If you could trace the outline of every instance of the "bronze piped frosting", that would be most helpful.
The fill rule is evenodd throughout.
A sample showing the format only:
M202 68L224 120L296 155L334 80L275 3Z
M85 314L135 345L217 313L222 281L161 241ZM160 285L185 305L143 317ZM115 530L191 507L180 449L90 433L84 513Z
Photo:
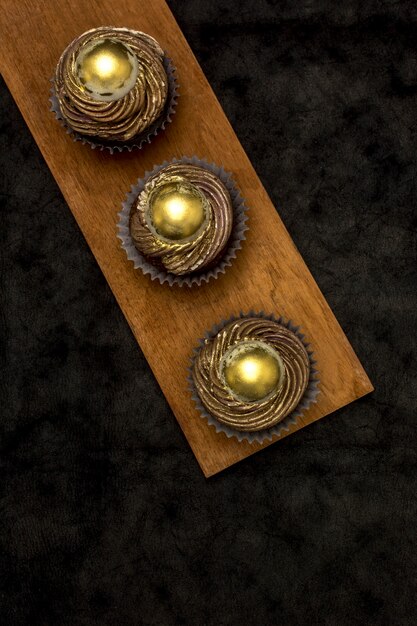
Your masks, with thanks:
M233 222L233 209L231 197L225 185L216 175L202 167L185 163L174 163L167 166L148 179L143 189L132 206L130 216L130 233L135 246L152 264L161 269L176 275L182 276L207 270L216 265L226 248L231 234ZM180 221L176 232L172 223L167 218L159 223L157 210L162 205L162 210L176 208L175 202L180 204L182 222Z
M195 357L191 373L194 386L202 404L208 412L220 422L236 430L250 432L268 429L280 422L296 408L303 396L309 383L310 367L309 355L301 340L293 331L275 321L259 317L247 317L230 322L212 338L206 340ZM251 401L238 397L228 383L228 379L225 375L225 361L234 349L243 351L252 344L257 349L265 349L265 354L274 350L282 371L277 379L277 385L263 399ZM249 378L255 374L249 367L248 372ZM262 362L271 369L268 360Z
M167 100L168 90L168 79L163 63L164 53L156 40L147 34L123 28L101 27L86 32L75 39L63 52L57 66L54 79L55 92L63 118L71 129L83 135L94 137L116 142L128 142L145 131L161 116ZM120 70L121 74L120 83L113 92L94 93L84 77L80 68L85 51L96 50L102 45L107 46L116 59L130 69L128 76ZM101 70L105 78L110 73L105 61L101 60ZM123 80L127 85L128 91L123 89ZM130 89L129 79L133 81ZM117 97L119 92L125 95Z

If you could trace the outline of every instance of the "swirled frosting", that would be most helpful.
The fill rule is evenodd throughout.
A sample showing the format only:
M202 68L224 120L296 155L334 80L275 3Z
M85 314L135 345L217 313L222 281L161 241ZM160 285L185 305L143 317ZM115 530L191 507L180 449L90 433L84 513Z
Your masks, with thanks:
M167 166L148 179L143 190L136 199L132 206L130 218L130 233L136 247L151 263L176 275L185 275L208 269L217 263L225 249L231 233L233 221L233 208L229 192L221 180L212 173L204 168L195 165L176 163ZM158 236L149 219L150 206L149 199L156 188L169 183L182 181L191 185L206 199L207 213L205 222L195 237L179 240L171 240Z
M228 324L213 338L207 339L194 359L192 371L192 377L196 391L205 409L220 422L240 431L257 431L269 428L280 422L297 407L308 385L310 370L309 356L303 343L295 333L277 322L262 318L241 318ZM221 364L224 356L231 347L249 341L261 341L277 351L284 365L284 377L275 391L263 400L250 402L237 398L226 385L221 370Z
M128 141L146 130L161 115L167 99L168 91L168 80L163 64L164 53L155 39L144 33L123 28L101 27L87 31L70 43L61 56L56 69L54 81L55 91L63 118L74 131L84 135L99 137L106 140L121 141ZM77 64L80 53L87 47L107 40L124 44L137 60L137 76L134 85L124 96L112 101L104 101L94 98L80 79Z

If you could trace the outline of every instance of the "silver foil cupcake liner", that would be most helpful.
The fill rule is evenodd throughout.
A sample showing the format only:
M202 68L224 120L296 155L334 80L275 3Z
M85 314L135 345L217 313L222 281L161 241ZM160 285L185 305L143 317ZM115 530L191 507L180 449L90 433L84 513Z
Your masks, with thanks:
M251 444L256 442L261 444L281 436L284 432L288 432L291 426L297 424L297 419L313 404L317 402L317 397L320 392L318 387L320 383L313 353L310 349L310 344L305 341L305 335L300 332L300 326L296 326L291 320L286 320L282 317L277 317L272 314L268 315L262 311L258 313L251 311L245 315L242 311L239 316L231 316L228 320L223 320L218 324L214 325L212 329L206 332L204 338L200 339L198 347L194 349L189 369L188 381L192 398L202 418L206 420L208 424L214 427L217 433L223 432L228 438L235 437L239 442L247 441ZM310 372L308 384L305 392L296 408L280 422L271 428L253 432L238 431L220 422L204 408L199 397L193 381L192 372L195 359L206 339L211 339L228 324L236 320L250 317L259 317L279 323L295 333L302 342L308 353L310 364Z
M142 133L124 144L107 141L81 134L73 130L68 124L62 115L58 99L56 95L53 78L50 79L52 84L50 100L51 106L50 110L54 113L56 118L74 141L79 141L84 144L89 145L92 149L107 150L112 154L116 152L130 151L137 149L142 149L144 145L150 143L154 137L167 128L167 124L171 123L176 110L179 94L179 86L175 76L176 69L169 57L164 56L163 63L168 79L168 93L167 102L161 115L153 124Z
M240 193L235 185L230 173L213 163L211 164L195 157L184 157L157 165L151 172L145 172L144 178L138 179L136 184L131 187L131 192L127 194L127 198L122 205L122 210L119 214L118 228L119 232L118 236L129 260L133 261L135 269L141 269L145 275L149 275L152 280L158 280L161 284L166 283L170 286L176 285L181 286L199 286L204 282L208 282L211 278L216 279L220 274L224 274L236 256L237 251L242 247L242 241L246 238L245 231L249 229L246 223L248 219L246 214L248 210ZM218 264L208 271L184 276L178 276L170 272L162 271L147 260L136 248L130 234L129 224L131 207L136 198L143 190L147 180L168 165L174 163L182 163L194 165L204 168L214 174L224 183L230 194L233 208L233 226L227 249Z

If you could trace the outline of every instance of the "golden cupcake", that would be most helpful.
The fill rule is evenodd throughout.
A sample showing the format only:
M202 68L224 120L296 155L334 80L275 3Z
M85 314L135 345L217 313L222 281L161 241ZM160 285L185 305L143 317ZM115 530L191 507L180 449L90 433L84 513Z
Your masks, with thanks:
M150 263L159 270L175 276L188 276L207 271L217 265L227 249L232 232L234 216L232 199L226 186L218 176L204 167L189 162L176 162L163 167L147 179L143 188L132 204L129 221L130 235L136 249Z
M71 130L83 136L117 144L131 142L151 128L159 120L163 117L169 95L169 81L165 67L163 50L155 39L145 33L124 28L100 27L88 31L73 40L63 52L57 65L54 78L54 92L62 118Z
M306 348L300 337L288 327L272 319L261 317L242 317L228 323L214 336L206 339L194 358L191 373L193 386L204 409L219 422L228 428L249 433L268 430L281 422L299 406L308 387L310 376L310 358Z

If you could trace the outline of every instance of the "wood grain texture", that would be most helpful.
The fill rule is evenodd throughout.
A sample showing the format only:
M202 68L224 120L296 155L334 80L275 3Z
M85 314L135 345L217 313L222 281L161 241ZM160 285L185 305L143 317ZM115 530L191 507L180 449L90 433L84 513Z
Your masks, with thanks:
M1 0L1 72L67 201L202 468L205 475L210 476L264 447L238 442L217 434L197 415L187 387L186 371L192 349L205 330L223 318L250 308L283 315L301 324L315 351L320 372L321 388L318 404L311 408L290 432L298 430L371 391L372 386L353 350L289 236L167 6L163 0L120 0L116 3L109 0L85 2L81 0L39 0L35 3L25 0ZM133 270L116 238L117 214L127 191L137 178L165 159L194 154L223 166L231 171L250 209L249 233L243 249L225 276L200 288L191 289L162 286ZM62 50L77 34L99 25L125 26L144 31L155 36L177 65L181 96L176 116L166 132L140 152L110 156L72 141L49 111L49 80Z

